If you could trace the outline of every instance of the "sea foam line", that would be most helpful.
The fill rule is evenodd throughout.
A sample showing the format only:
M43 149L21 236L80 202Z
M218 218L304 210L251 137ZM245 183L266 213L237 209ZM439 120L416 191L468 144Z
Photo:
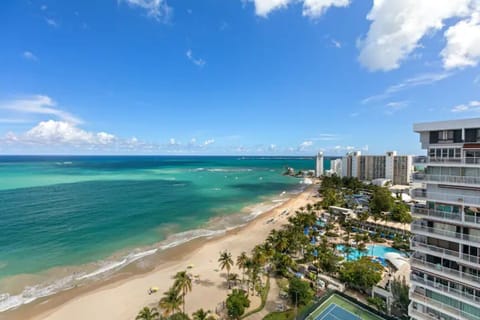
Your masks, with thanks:
M169 249L188 242L198 238L207 237L211 237L221 235L232 229L242 226L242 225L219 230L197 229L178 233L166 239L166 243L157 248L139 252L137 251L132 252L118 260L99 263L101 267L89 273L78 273L61 278L53 281L32 286L27 286L19 295L12 295L8 293L0 293L0 312L18 308L19 306L30 303L38 299L60 292L70 289L81 284L81 282L92 278L105 276L124 267L129 264L140 259L154 254L161 250Z

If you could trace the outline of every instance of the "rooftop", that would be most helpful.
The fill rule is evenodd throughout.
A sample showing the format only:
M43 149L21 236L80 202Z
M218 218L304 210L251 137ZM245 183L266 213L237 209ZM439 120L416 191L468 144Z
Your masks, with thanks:
M450 130L464 128L480 128L480 118L470 118L468 119L461 119L455 120L439 121L431 122L415 123L413 126L413 130L418 133L420 132L440 130Z

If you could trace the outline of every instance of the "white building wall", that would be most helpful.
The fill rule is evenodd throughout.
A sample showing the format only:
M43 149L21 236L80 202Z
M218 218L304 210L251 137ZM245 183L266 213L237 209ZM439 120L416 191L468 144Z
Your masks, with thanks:
M338 176L342 176L342 159L336 159L330 161L330 173Z
M324 159L323 152L318 152L316 160L316 177L320 177L324 173L324 169L323 165Z
M396 155L397 155L396 151L390 151L386 153L385 172L385 178L390 180L393 181L394 177L394 160Z
M361 154L361 152L357 151L358 152L353 152L351 158L352 156L352 177L354 177L358 178L360 173L358 172L359 168L359 162Z

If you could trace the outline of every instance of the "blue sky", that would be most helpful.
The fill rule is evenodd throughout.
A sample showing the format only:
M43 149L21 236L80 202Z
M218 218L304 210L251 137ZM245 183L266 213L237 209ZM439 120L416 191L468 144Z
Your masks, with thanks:
M480 112L480 5L477 0L392 0L388 1L338 0L188 0L20 1L11 0L0 3L2 51L0 49L0 154L245 154L312 155L319 149L330 155L339 155L351 150L372 154L394 149L402 153L420 153L418 138L412 131L413 122L478 117Z

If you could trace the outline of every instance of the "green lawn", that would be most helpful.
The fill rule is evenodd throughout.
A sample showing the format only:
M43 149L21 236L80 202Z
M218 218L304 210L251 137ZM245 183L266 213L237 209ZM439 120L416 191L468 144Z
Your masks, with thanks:
M384 319L354 304L338 295L334 294L330 297L309 315L307 316L306 320L315 320L326 308L332 304L335 304L356 315L363 320L382 320Z

